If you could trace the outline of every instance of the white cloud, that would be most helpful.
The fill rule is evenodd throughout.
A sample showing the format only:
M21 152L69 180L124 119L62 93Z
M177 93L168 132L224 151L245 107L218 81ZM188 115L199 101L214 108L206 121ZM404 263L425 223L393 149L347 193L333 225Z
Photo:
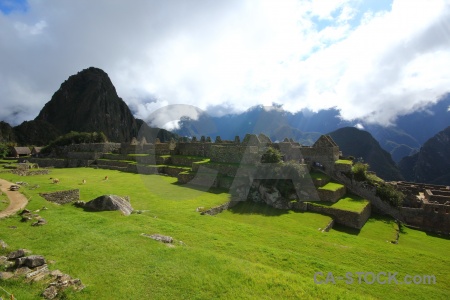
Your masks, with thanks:
M0 118L14 123L33 118L67 77L89 66L101 67L109 74L119 94L130 106L139 118L148 119L156 109L171 104L188 104L219 114L237 112L258 104L282 103L284 109L295 111L307 107L313 110L338 106L345 119L363 118L368 121L391 124L398 114L403 114L434 101L449 90L450 69L445 67L450 65L450 7L446 1L397 0L383 11L363 11L360 0L297 1L293 0L277 1L216 1L208 0L186 1L134 1L130 3L122 1L71 1L65 0L41 1L31 0L26 11L4 15L0 13L0 67L0 79L3 85L0 90Z

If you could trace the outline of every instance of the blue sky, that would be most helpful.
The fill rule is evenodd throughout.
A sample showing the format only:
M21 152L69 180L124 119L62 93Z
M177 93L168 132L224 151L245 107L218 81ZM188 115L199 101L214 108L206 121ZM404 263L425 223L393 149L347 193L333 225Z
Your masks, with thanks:
M26 13L27 7L28 9L28 4L26 0L0 0L0 11L4 14L9 14L12 12L17 12Z
M193 105L212 114L240 112L252 106L279 103L287 110L296 111L306 108L314 111L334 107L340 109L342 117L349 120L359 118L367 122L392 125L397 117L435 102L450 89L450 3L444 0L381 0L377 1L349 0L230 0L226 1L204 0L187 1L177 0L135 0L131 6L127 1L111 0L30 0L22 1L0 1L0 53L0 106L0 119L15 124L34 118L64 80L89 66L100 67L109 74L119 95L125 100L139 118L146 119L157 109L172 104Z

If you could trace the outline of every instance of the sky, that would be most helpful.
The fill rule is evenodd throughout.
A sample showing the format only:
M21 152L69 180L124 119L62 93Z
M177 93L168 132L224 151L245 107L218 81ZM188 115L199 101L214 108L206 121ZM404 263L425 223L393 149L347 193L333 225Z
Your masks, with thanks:
M40 110L68 77L91 66L103 69L110 77L118 93L137 117L147 120L162 108L176 104L191 105L212 115L238 113L256 105L280 104L286 110L294 112L307 108L313 111L335 107L341 111L341 118L348 120L361 119L368 123L392 125L398 116L425 108L450 91L450 0L300 0L189 0L129 0L0 0L0 119L16 125L35 118Z

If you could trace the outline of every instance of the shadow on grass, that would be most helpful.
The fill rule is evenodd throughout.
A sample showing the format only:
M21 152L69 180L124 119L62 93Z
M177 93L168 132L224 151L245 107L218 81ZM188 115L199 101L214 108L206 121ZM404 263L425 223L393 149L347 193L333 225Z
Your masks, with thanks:
M176 181L176 182L171 183L172 185L177 186L193 189L198 191L209 192L207 193L218 194L229 193L229 190L224 188L218 188L212 187L208 188L203 186L191 184L190 183L184 184L186 183L180 183Z
M443 234L439 233L431 232L426 232L426 235L429 236L435 237L443 239L450 240L450 235Z
M227 210L235 214L254 214L268 216L280 216L289 213L289 211L287 210L283 210L274 208L266 204L262 204L249 201L244 201L240 203L233 207Z
M348 227L347 226L335 223L333 226L332 230L333 230L344 233L357 236L358 235L360 234L360 229L356 229Z
M367 221L368 222L382 221L383 223L390 224L394 224L395 222L395 221L392 217L388 216L381 215L376 213L372 213L370 217Z

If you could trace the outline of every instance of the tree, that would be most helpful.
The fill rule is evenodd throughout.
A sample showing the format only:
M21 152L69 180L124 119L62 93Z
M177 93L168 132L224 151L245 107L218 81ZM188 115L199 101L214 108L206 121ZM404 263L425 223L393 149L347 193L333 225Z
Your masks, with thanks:
M282 156L279 150L276 149L272 147L268 147L268 148L264 154L262 155L261 162L264 163L278 163L282 161Z

